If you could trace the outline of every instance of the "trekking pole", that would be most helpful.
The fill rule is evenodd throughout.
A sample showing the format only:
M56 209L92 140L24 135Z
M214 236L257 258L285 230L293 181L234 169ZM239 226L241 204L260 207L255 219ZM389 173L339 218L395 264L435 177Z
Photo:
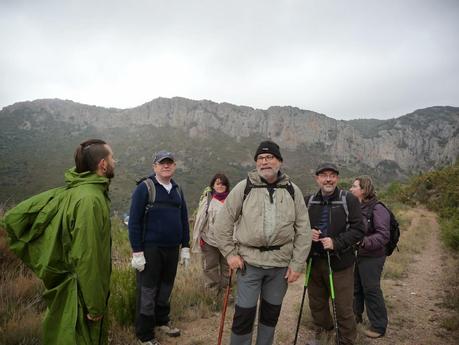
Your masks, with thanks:
M339 330L337 316L335 298L335 294L333 280L333 272L331 268L330 258L330 254L328 250L327 252L327 256L329 272L329 278L331 295L333 311L334 321L334 325L336 336L336 344L338 345L340 344L339 335Z
M311 270L312 262L312 256L308 261L305 278L304 285L303 293L301 303L296 330L295 335L294 341L293 345L296 345L297 343L298 334L302 315L302 311L303 309L305 296L309 280Z
M229 296L231 290L232 272L231 268L229 268L229 278L224 299L223 307L222 312L220 323L218 339L218 345L221 345L223 332L225 319L228 302Z

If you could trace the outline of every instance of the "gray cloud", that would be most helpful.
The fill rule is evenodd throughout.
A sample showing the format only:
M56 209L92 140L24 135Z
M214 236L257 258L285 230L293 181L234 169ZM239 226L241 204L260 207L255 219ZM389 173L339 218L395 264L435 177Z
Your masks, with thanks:
M211 1L86 1L4 1L0 2L0 76L0 107L19 101L55 97L91 104L124 108L136 106L160 96L167 97L180 96L196 99L208 99L265 108L274 105L290 105L321 112L333 117L345 119L361 117L387 118L402 115L419 108L435 105L459 105L459 2L454 0L324 1L301 0L281 1L270 0L221 2Z

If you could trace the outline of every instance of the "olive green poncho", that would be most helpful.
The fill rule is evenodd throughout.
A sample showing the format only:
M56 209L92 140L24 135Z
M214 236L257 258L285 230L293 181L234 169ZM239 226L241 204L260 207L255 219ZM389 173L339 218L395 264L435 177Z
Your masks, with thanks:
M77 173L72 169L65 172L66 187L53 189L27 199L6 213L3 224L10 238L10 249L16 254L42 279L46 289L44 297L48 307L44 322L44 336L43 343L47 345L98 344L106 344L105 320L94 322L87 319L87 313L94 317L105 315L107 307L111 269L111 229L109 213L110 203L107 194L110 179L89 172Z

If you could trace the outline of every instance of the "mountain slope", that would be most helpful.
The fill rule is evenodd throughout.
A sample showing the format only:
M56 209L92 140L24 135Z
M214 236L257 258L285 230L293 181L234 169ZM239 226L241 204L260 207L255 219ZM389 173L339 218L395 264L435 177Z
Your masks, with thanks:
M363 173L370 173L383 182L440 166L452 164L459 154L459 107L435 107L419 110L396 119L338 121L321 114L292 107L271 107L265 110L208 101L195 101L177 97L172 99L160 98L131 109L104 108L55 99L40 100L18 103L4 108L0 113L0 156L2 163L0 170L0 202L13 197L18 200L44 189L61 184L63 171L72 164L73 147L88 137L100 137L112 143L115 154L120 161L112 187L114 207L124 211L129 203L130 192L135 185L134 180L149 173L152 153L163 148L176 152L179 160L177 179L183 186L191 205L195 206L200 191L216 171L226 171L234 185L253 165L253 153L259 141L269 137L279 143L282 149L286 170L303 189L314 190L312 172L319 161L332 160L338 163L345 177Z

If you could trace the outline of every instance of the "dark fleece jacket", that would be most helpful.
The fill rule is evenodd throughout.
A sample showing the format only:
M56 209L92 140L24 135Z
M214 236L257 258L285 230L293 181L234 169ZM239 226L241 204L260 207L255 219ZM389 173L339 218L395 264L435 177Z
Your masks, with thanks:
M131 204L129 223L129 238L134 252L143 251L144 247L152 246L165 247L173 247L181 245L183 247L189 247L189 229L187 209L186 203L183 194L174 180L171 180L172 186L170 193L159 183L153 175L149 177L155 183L156 194L154 207L150 208L145 216L145 208L149 200L148 190L144 182L140 183L134 191Z
M349 227L346 231L346 214L342 205L332 205L331 201L340 201L339 197L340 191L337 187L334 192L328 200L328 202L324 202L321 191L315 194L313 200L321 202L321 204L311 204L308 210L311 226L311 228L318 228L321 220L322 211L324 207L329 208L329 217L327 235L333 239L334 249L331 253L331 265L333 270L338 271L349 267L354 264L354 254L353 247L357 242L361 241L364 235L364 227L360 204L357 198L350 193L346 191L346 199L349 212L348 220L349 222ZM321 242L313 242L310 255L322 257L326 256ZM310 199L305 198L306 205Z

